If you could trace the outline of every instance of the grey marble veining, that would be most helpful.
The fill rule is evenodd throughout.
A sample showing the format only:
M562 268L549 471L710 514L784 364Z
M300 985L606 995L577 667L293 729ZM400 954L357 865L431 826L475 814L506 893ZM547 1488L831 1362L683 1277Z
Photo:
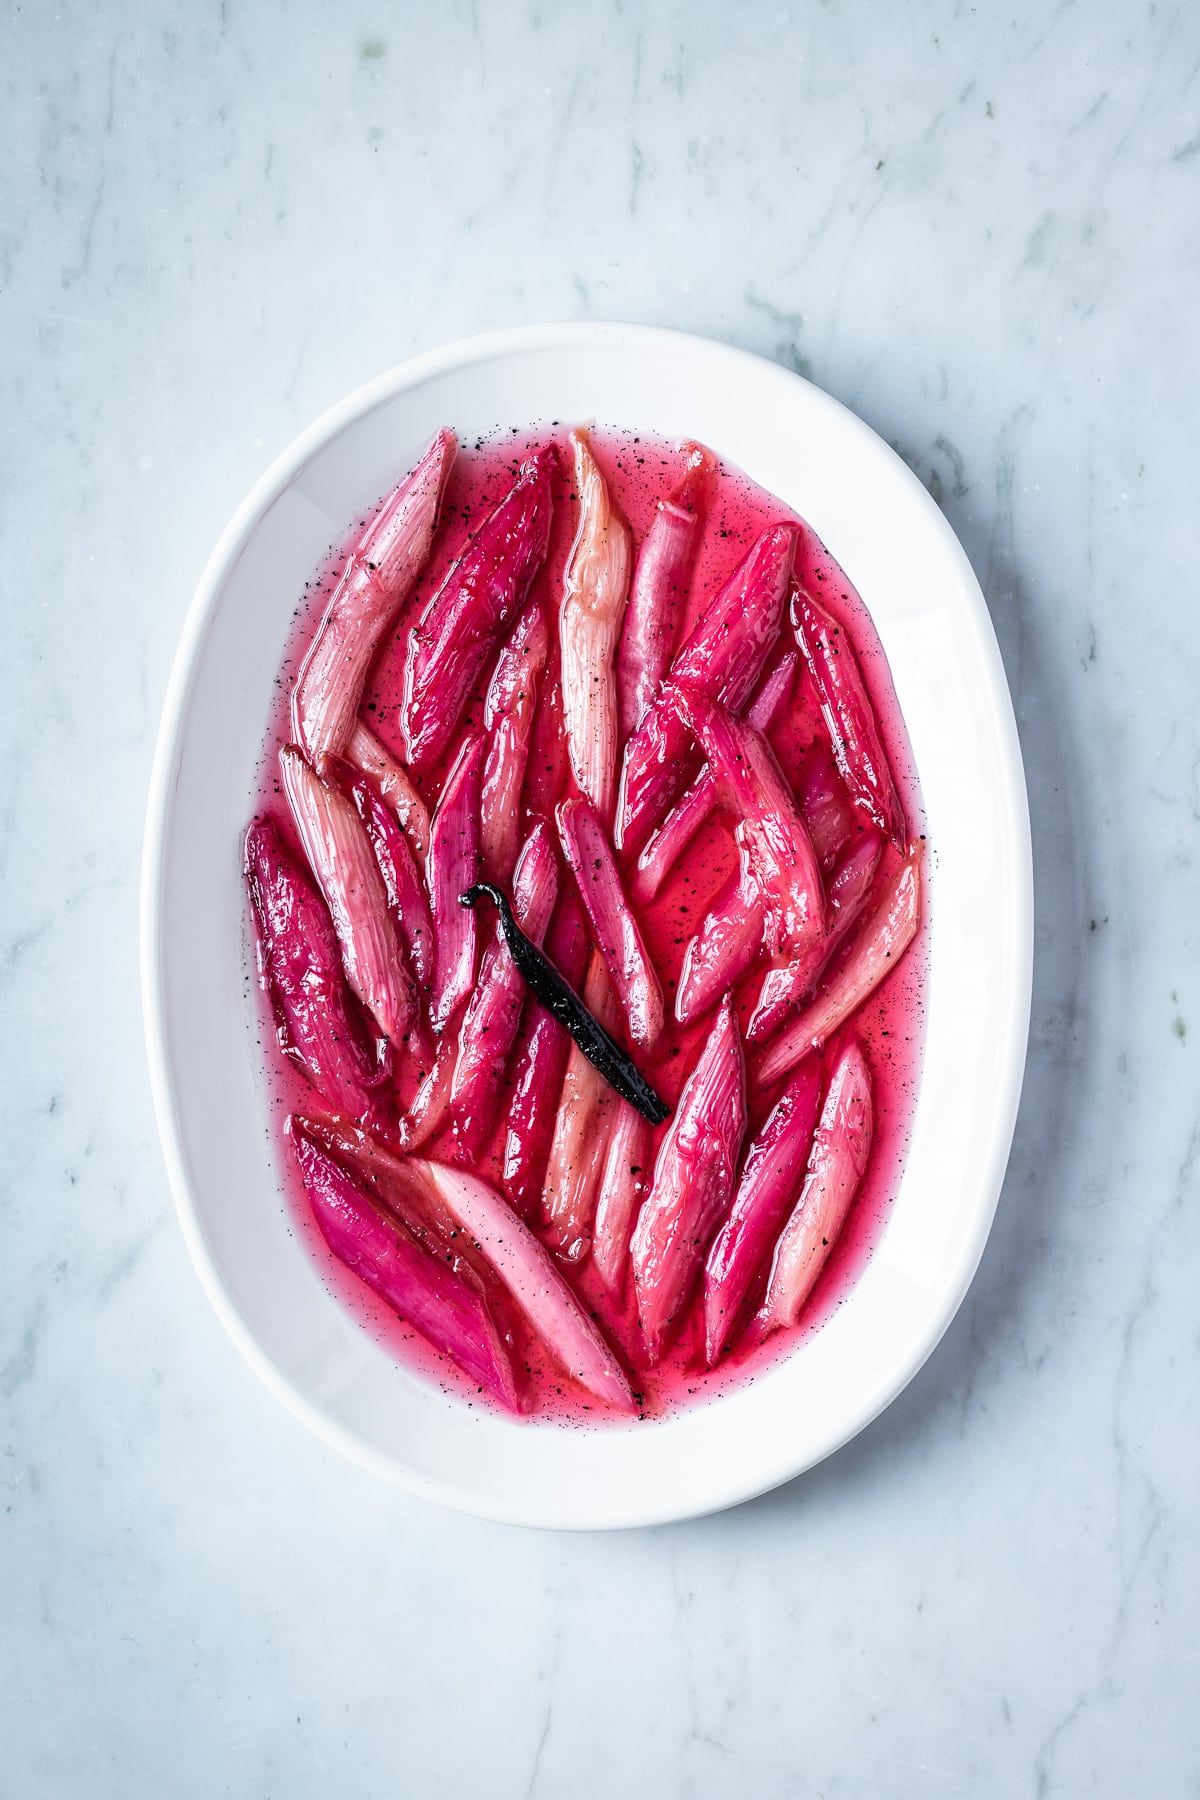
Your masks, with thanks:
M5 1031L0 1182L0 1789L25 1796L514 1795L1195 1795L1198 1111L1197 830L1200 821L1195 424L1200 396L1200 13L1185 4L971 10L939 0L913 5L456 5L119 4L12 9L0 25L0 584L3 594L0 985ZM136 881L145 785L164 680L190 589L213 537L264 461L341 392L412 351L488 325L592 315L670 323L746 344L812 376L893 441L945 508L984 581L1016 699L1032 795L1039 914L1032 1051L1014 1155L995 1231L970 1299L924 1372L870 1431L808 1478L728 1516L656 1532L572 1539L492 1528L407 1501L324 1452L245 1371L199 1291L174 1222L146 1095L136 978Z

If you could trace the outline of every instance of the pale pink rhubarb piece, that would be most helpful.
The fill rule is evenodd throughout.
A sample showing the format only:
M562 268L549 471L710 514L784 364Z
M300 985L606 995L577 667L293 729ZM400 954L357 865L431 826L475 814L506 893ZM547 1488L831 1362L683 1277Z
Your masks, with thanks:
M429 812L419 791L406 771L360 718L352 730L345 752L346 758L373 781L395 811L418 861L423 866L429 843Z
M291 1134L309 1203L324 1238L335 1256L439 1351L449 1356L470 1378L512 1412L520 1409L513 1371L482 1296L421 1246L394 1215L390 1215L341 1163L334 1159L300 1127Z
M592 1234L592 1262L598 1275L611 1294L620 1295L628 1262L629 1243L633 1225L649 1188L652 1169L651 1126L630 1104L622 1100L617 1103L601 1177Z
M619 1097L575 1043L571 1043L549 1154L541 1207L548 1241L569 1263L583 1260L590 1247L592 1222ZM617 1010L612 994L606 962L599 952L593 952L582 997L591 1014L611 1032L617 1025Z
M738 1159L746 1124L745 1068L736 1019L729 999L724 1000L696 1066L689 1077L659 1149L651 1187L633 1233L631 1256L641 1329L649 1361L658 1362L682 1321L711 1239L731 1204Z
M417 1021L417 996L388 903L387 893L368 834L351 801L313 771L298 750L288 745L280 753L283 786L302 843L333 920L349 985L392 1043L403 1044Z
M580 510L577 532L565 572L563 598L559 616L562 706L570 763L579 788L590 799L602 819L611 823L615 794L618 724L614 658L626 606L630 563L629 529L617 510L582 429L571 433Z
M421 1163L464 1230L469 1232L564 1371L604 1403L620 1411L633 1411L634 1401L628 1380L617 1356L557 1268L549 1252L491 1185L467 1171L434 1163Z
M420 1080L408 1111L400 1118L398 1132L401 1147L414 1151L439 1135L449 1123L452 1082L457 1059L458 1046L454 1034L444 1033L436 1042L427 1068Z
M434 930L434 975L430 1010L434 1030L443 1031L465 1001L473 983L476 947L475 911L461 906L458 896L480 878L479 809L480 780L487 739L476 733L465 740L444 787L431 823L427 876Z
M353 732L368 673L398 613L409 596L430 552L443 490L457 449L453 432L440 431L414 469L388 494L349 558L298 675L292 698L293 735L314 765L324 753L344 753Z
M746 1033L747 1043L763 1042L784 1024L810 994L824 967L842 944L865 905L881 858L882 844L878 833L867 827L853 843L828 882L828 923L825 933L798 958L784 960L766 970Z
M797 798L823 872L828 871L844 853L854 834L860 816L850 803L827 744L817 744L807 757L797 781Z
M483 1296L505 1346L512 1347L511 1298L491 1265L461 1226L419 1164L410 1154L394 1154L375 1136L338 1118L294 1115L287 1129L301 1132L349 1170L391 1214L395 1216L426 1252Z
M583 797L563 801L556 813L562 846L590 919L597 944L605 959L633 1041L646 1048L654 1046L663 1025L663 992L640 929L627 900L608 837L594 807Z
M699 444L685 443L681 448L686 458L683 473L670 492L661 498L639 550L617 658L618 715L622 737L627 739L639 724L655 698L673 655L702 535L707 492L715 462L710 452Z
M512 876L520 843L521 801L538 693L548 654L549 636L543 608L535 602L526 608L501 651L486 696L483 721L489 737L481 787L480 845L487 879L506 885Z
M682 1025L700 1017L731 990L752 965L762 948L765 925L765 911L759 886L744 849L739 854L739 866L716 897L701 926L686 948L676 998L675 1016Z
M822 979L813 999L768 1047L754 1070L758 1081L767 1086L782 1077L812 1049L821 1046L853 1013L898 964L915 936L920 921L922 845L913 846L894 874L883 886L869 914Z
M858 1044L850 1040L835 1065L817 1125L799 1198L776 1244L765 1297L755 1319L755 1332L762 1337L796 1322L836 1242L868 1162L872 1138L873 1124L870 1076Z
M370 840L385 887L387 896L409 963L420 986L428 990L433 972L433 932L428 898L410 844L392 807L369 779L349 760L331 755L321 758L320 773L323 779L330 780L352 801Z

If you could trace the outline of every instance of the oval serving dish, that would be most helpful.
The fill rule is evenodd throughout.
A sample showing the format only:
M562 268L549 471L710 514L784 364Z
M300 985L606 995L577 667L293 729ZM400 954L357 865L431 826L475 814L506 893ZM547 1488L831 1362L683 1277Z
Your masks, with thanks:
M220 1317L266 1383L326 1441L417 1494L488 1517L533 1525L590 1528L657 1522L708 1512L766 1490L820 1460L871 1420L916 1372L954 1315L983 1251L1006 1165L1023 1070L1031 983L1032 889L1028 818L1017 737L1000 658L977 582L945 519L901 460L842 406L787 370L713 342L646 328L590 325L535 328L472 340L406 363L348 398L294 443L241 506L210 559L188 618L165 708L149 808L143 882L143 979L152 1081L169 1172L191 1254ZM446 421L466 436L537 419L595 418L607 426L701 439L808 520L863 597L882 639L911 743L929 834L924 1053L909 1150L888 1219L866 1266L837 1309L784 1359L710 1403L649 1420L598 1429L539 1426L471 1410L397 1363L334 1298L288 1222L270 1142L255 1008L248 996L239 848L276 678L299 594L331 545Z

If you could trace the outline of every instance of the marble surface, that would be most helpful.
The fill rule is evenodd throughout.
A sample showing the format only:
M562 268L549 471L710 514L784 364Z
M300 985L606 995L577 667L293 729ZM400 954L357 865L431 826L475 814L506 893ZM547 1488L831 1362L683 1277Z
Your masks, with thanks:
M114 4L11 9L0 24L0 521L3 604L3 1159L0 1171L0 1790L18 1796L664 1796L1194 1795L1197 1618L1197 885L1200 642L1195 627L1200 12L1180 3L976 10L952 4L437 5ZM497 323L603 316L676 324L752 347L812 375L897 445L942 503L982 576L1015 694L1031 787L1039 913L1032 1046L1016 1145L995 1231L970 1298L933 1359L891 1411L831 1462L771 1497L710 1521L626 1536L561 1538L465 1521L396 1495L310 1440L243 1367L198 1289L173 1217L148 1102L136 981L136 890L143 803L157 715L185 603L211 541L263 463L343 391L412 351Z

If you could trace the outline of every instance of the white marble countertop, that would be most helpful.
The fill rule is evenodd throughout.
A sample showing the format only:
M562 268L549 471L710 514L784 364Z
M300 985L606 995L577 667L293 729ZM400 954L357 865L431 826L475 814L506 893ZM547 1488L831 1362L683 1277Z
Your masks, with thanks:
M18 1796L624 1796L1194 1795L1197 1618L1197 881L1200 643L1195 624L1200 12L1183 4L973 10L943 0L891 5L373 5L119 4L11 11L0 26L0 342L3 649L3 1254L0 1258L0 1789ZM477 1524L401 1497L320 1447L255 1382L203 1299L174 1220L148 1101L136 979L136 884L145 787L165 677L190 591L212 539L265 460L343 391L413 351L499 323L600 316L674 324L745 344L809 373L898 445L942 502L984 581L1016 698L1032 796L1039 916L1032 1052L1011 1170L980 1276L944 1343L901 1399L848 1450L772 1497L702 1523L620 1536L559 1537Z

